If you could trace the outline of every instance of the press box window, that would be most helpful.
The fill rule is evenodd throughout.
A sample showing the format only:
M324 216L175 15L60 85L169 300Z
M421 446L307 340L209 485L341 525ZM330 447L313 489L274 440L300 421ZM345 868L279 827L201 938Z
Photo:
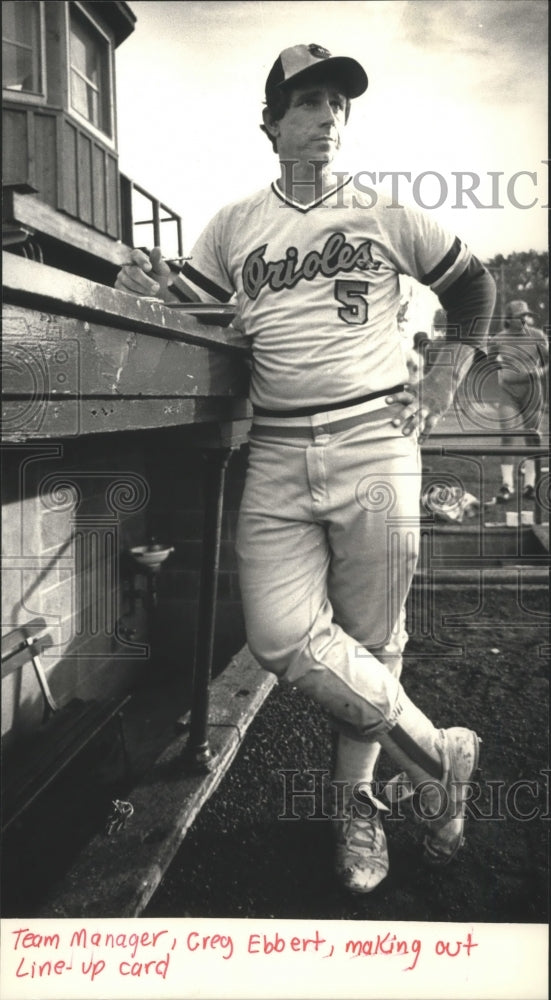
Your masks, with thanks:
M21 93L43 94L43 84L41 30L41 13L39 0L29 0L23 3L16 0L5 0L2 4L2 56L3 66L2 71L3 89Z
M96 128L108 136L112 135L110 88L110 48L108 40L72 4L70 27L70 71L71 105L74 110Z

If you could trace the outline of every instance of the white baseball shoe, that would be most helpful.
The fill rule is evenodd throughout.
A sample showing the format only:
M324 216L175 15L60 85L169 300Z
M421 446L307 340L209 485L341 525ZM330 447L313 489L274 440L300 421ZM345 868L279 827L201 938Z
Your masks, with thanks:
M446 865L453 859L465 842L464 833L465 812L468 799L468 786L478 768L480 739L474 731L460 727L454 727L446 730L441 730L436 745L442 761L442 776L438 779L429 777L414 787L407 772L403 772L392 779L385 788L385 794L391 802L403 801L416 795L415 804L415 818L428 826L423 842L425 861L436 866Z
M365 804L355 800L349 803L344 818L334 821L337 837L335 864L335 872L342 886L350 892L358 894L364 894L373 891L388 874L389 862L386 838L382 822L382 811L389 811L387 807L366 793L361 794L370 801Z
M427 797L428 812L432 814L435 799L437 812L434 819L427 817L426 821L428 828L423 841L425 860L434 865L444 865L449 863L465 842L464 829L468 785L478 767L480 739L474 731L459 727L455 727L443 731L442 759L444 770L442 781L443 794L437 793Z

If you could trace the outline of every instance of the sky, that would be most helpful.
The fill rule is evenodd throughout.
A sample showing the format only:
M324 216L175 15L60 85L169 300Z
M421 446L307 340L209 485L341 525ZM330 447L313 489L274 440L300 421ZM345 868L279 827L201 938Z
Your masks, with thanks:
M360 60L370 78L367 93L354 102L337 168L356 174L369 170L387 190L393 179L380 174L400 171L410 175L396 179L398 200L417 201L465 240L484 261L498 253L547 248L547 0L312 0L295 2L134 0L128 4L137 18L135 31L117 50L118 140L121 170L183 217L184 249L188 253L207 220L223 205L265 186L278 175L277 160L259 127L265 79L278 53L289 45L314 42ZM469 172L478 179L476 206L466 194L457 197L457 183L470 187Z

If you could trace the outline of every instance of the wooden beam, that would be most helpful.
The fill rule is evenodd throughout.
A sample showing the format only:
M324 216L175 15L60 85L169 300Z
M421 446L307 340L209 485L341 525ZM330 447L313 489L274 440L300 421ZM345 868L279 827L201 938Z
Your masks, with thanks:
M248 371L240 356L188 343L115 328L76 317L66 317L8 304L3 308L3 395L35 397L42 386L44 394L61 398L73 396L86 397L222 397L231 396L246 398L248 389Z
M239 399L116 398L87 398L57 399L2 399L2 442L20 442L32 439L40 440L76 437L87 434L121 431L130 431L222 422L225 427L224 438L233 446L245 440L244 423L247 419L247 401ZM236 437L232 436L229 429L234 421L238 421Z
M244 419L235 419L231 421L197 425L194 437L194 445L203 448L226 448L237 449L248 442L248 438L251 425L251 417Z
M95 10L100 20L105 20L113 31L116 46L118 46L133 32L136 21L136 16L127 3L120 0L116 0L106 3L101 0L89 0L89 6Z
M243 357L248 353L248 342L236 332L214 325L205 326L189 313L172 309L158 301L138 297L9 253L2 253L4 301L46 311L61 316L77 316L89 322L102 323L112 327L155 335L234 353Z
M22 194L12 189L6 192L3 207L3 221L11 224L15 224L31 229L34 234L41 234L57 240L101 259L116 266L121 266L128 258L130 248L88 227L82 223L65 215L44 202L32 194Z

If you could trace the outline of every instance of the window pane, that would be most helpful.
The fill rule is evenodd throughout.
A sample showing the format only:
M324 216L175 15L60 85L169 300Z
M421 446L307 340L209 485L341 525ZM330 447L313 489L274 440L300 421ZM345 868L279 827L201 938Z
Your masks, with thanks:
M3 68L3 87L17 91L32 90L32 53L28 50L3 42L2 50Z
M99 71L98 67L100 40L98 36L93 34L79 21L73 17L71 27L71 43L72 65L79 70L82 74L97 84L99 77Z
M2 7L3 37L15 41L31 44L33 36L33 23L38 13L38 3L34 0L27 3L15 2L15 0L4 0Z
M89 119L98 127L102 127L102 123L99 119L98 94L92 87L88 86L87 89L88 113Z
M75 110L84 117L88 119L87 85L85 81L73 71L71 75L71 95L72 105Z
M109 68L109 47L105 38L73 8L71 14L71 102L74 109L99 129L110 135Z
M86 39L82 37L80 28L74 18L71 25L71 65L75 68L79 69L81 73L85 74L86 62Z
M40 31L40 14L38 0L21 3L5 0L2 5L3 37L2 53L3 57L3 87L12 90L37 93L42 93L41 72Z

